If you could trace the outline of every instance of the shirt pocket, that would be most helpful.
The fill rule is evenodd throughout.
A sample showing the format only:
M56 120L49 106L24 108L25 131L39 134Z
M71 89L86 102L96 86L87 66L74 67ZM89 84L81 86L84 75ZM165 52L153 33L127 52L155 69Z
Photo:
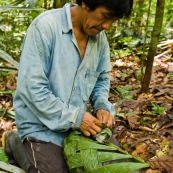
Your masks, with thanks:
M85 72L82 76L82 81L81 79L82 83L81 81L80 86L82 93L81 93L83 101L88 101L89 97L90 97L91 93L92 92L94 88L100 73L100 72L90 69L87 68L85 71Z

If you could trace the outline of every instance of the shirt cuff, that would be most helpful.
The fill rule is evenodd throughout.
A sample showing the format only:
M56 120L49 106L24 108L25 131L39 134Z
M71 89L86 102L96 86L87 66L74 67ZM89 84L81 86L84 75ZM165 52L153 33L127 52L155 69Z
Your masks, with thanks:
M106 110L106 111L110 112L111 115L115 116L115 109L112 104L108 101L104 102L105 103L101 102L97 102L94 107L94 114L96 114L97 110L102 109Z
M76 119L74 123L71 128L74 130L79 129L80 126L82 122L84 115L84 114L86 110L86 109L79 108L79 111L76 117Z

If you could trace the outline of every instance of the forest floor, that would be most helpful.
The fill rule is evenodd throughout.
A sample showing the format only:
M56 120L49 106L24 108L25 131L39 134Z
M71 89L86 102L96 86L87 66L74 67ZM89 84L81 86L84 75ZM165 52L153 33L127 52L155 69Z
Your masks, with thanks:
M112 62L111 83L111 88L109 100L113 103L116 109L116 125L114 130L114 134L115 138L119 141L120 146L129 153L135 156L138 156L151 165L153 169L147 169L142 172L149 173L173 173L173 59L173 55L165 55L155 59L153 69L149 91L147 94L141 93L140 95L141 85L139 78L141 64L138 57L130 56L122 58Z
M118 141L122 149L135 156L138 156L150 164L152 168L143 170L143 173L173 173L173 101L173 56L170 52L169 54L155 58L149 91L148 94L140 93L141 87L140 78L141 70L140 72L141 65L140 58L133 56L129 56L117 59L111 62L112 66L111 79L111 86L109 99L113 104L116 109L116 125L114 129L114 136ZM16 129L14 121L14 111L12 105L12 94L0 94L0 140L4 131L9 130ZM11 72L7 79L4 77L0 82L0 88L9 91L14 91L16 87L16 80L17 72Z

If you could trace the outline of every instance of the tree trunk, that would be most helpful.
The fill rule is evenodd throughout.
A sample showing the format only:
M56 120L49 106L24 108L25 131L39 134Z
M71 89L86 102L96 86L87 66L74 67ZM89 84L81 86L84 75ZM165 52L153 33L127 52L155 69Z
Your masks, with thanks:
M144 93L147 93L149 89L149 86L151 78L153 64L154 58L157 48L158 43L161 30L163 18L164 12L164 8L165 0L157 0L156 13L155 18L155 22L152 33L151 40L148 53L146 67L144 78L142 83L142 87L141 91Z

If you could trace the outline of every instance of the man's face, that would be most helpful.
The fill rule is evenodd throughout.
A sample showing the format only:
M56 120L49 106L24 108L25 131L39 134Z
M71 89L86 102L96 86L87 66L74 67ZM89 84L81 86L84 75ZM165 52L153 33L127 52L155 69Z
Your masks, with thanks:
M118 19L116 17L112 17L111 13L106 7L102 6L97 7L94 11L89 10L88 7L85 6L85 4L83 4L84 11L84 15L82 19L82 21L83 31L89 36L97 35L97 34L103 30L109 30L113 22L114 22Z

